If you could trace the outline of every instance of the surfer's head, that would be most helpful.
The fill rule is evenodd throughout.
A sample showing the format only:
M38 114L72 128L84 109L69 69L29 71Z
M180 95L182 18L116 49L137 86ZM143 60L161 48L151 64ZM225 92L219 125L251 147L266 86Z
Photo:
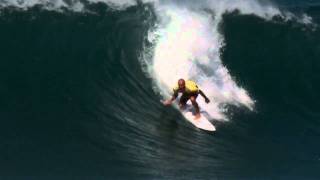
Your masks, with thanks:
M179 79L178 82L178 86L180 91L185 91L185 80L183 79Z

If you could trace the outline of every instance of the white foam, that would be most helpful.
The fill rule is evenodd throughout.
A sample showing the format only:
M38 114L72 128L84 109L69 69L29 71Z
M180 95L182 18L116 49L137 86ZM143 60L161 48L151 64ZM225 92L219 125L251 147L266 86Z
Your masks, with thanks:
M132 0L91 0L88 2L92 3L96 3L101 2L107 4L111 7L115 9L124 9L128 7L133 6L137 4L136 1Z
M68 5L62 0L4 0L1 4L0 6L4 7L11 6L23 9L27 9L36 5L41 5L45 6L46 9L57 9L63 7L67 7Z
M282 12L277 8L270 4L266 3L262 5L255 0L203 0L201 1L183 1L179 4L185 7L200 8L205 8L213 10L216 14L216 18L221 18L221 15L225 13L230 11L239 10L241 14L252 14L269 20L276 15L281 17L287 20L289 19L293 19L297 20L297 22L305 24L312 24L312 18L304 13L300 18L287 11ZM80 0L16 0L0 0L0 7L4 7L11 6L16 7L22 9L27 9L36 5L42 5L42 7L48 10L59 10L63 7L73 11L80 12L85 10L84 5ZM137 0L87 0L87 2L92 3L105 3L110 7L117 10L123 10L131 6L137 5ZM162 6L165 4L174 4L175 1L169 0L140 0L140 2L145 3L153 3L157 7ZM181 2L180 0L176 2Z
M199 97L199 105L208 112L212 118L226 120L224 104L243 105L253 110L253 101L249 96L245 89L239 87L230 75L228 71L223 65L220 58L220 50L224 44L223 36L218 32L218 28L221 18L214 17L210 14L203 12L195 11L170 5L164 5L157 8L158 15L161 20L159 26L155 31L151 33L150 37L154 37L154 55L152 61L144 64L149 64L149 73L153 74L157 85L160 90L162 95L166 98L170 97L171 89L177 82L178 78L190 79L195 80L200 87L211 100L211 104L205 104L203 100ZM218 8L221 13L219 16L223 15L221 6Z
M205 1L187 1L183 2L183 6L174 4L170 1L166 3L158 3L156 7L158 17L160 21L155 30L149 33L149 39L154 45L153 59L147 58L142 59L148 73L155 79L156 89L164 98L169 98L172 93L172 88L180 78L195 80L201 88L211 100L211 104L205 104L203 98L199 97L198 104L204 109L215 119L227 120L226 110L225 105L230 104L238 106L244 106L253 111L254 101L249 95L247 91L238 84L231 76L228 70L224 67L220 57L220 51L224 44L224 37L218 32L218 27L222 20L222 15L236 10L241 14L252 14L267 20L271 20L276 15L288 20L296 17L292 13L282 12L277 8L269 4L261 4L254 0L248 0L244 1L236 0L207 0ZM305 15L300 22L309 22L312 20ZM205 9L211 11L202 11Z
M71 9L76 12L82 12L84 8L84 6L81 2L77 2L73 4L72 3Z
M259 4L256 0L244 0L246 1L240 0L215 0L213 1L207 1L207 6L209 7L217 13L217 15L220 15L226 12L231 12L235 10L237 10L242 14L253 14L260 17L267 19L269 19L276 15L282 15L282 14L278 8L276 8L269 4L265 4L263 5Z
M32 7L36 5L42 5L45 9L50 10L58 10L63 7L72 10L79 12L83 10L84 8L84 4L79 0L69 0L65 2L64 0L4 0L0 1L0 7L6 7L11 6L25 10ZM137 1L135 0L86 0L90 3L104 3L108 5L110 7L117 10L122 10L128 8L128 7L137 5ZM143 0L140 2L145 3L149 3L153 2L155 3L159 0Z

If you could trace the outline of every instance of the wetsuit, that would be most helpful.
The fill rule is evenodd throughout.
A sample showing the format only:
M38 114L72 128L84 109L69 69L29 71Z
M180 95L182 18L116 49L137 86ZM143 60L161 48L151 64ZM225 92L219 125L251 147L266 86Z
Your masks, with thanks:
M194 81L188 80L186 80L185 83L185 90L182 95L180 99L180 104L185 105L192 95L193 96L194 96L196 99L199 93L199 89L197 85ZM179 90L179 86L177 85L173 88L174 96L176 97L178 96Z

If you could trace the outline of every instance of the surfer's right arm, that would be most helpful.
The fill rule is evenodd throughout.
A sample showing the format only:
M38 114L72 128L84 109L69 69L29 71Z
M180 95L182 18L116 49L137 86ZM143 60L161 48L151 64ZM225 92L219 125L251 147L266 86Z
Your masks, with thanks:
M204 98L206 103L209 103L210 101L208 97L203 93L204 92L199 89L199 94Z
M175 91L174 92L171 98L172 99L169 99L163 102L163 104L167 106L172 104L172 103L178 96L178 91L173 90Z

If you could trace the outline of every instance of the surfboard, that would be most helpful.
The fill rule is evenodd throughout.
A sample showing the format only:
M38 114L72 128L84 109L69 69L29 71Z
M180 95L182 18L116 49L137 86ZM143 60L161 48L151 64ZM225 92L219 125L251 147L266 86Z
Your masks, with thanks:
M182 113L186 120L188 121L198 128L201 129L208 131L215 131L216 129L214 125L208 120L208 113L204 111L200 111L201 117L199 119L195 120L194 111L192 106L188 105L187 105L186 109L182 111Z

